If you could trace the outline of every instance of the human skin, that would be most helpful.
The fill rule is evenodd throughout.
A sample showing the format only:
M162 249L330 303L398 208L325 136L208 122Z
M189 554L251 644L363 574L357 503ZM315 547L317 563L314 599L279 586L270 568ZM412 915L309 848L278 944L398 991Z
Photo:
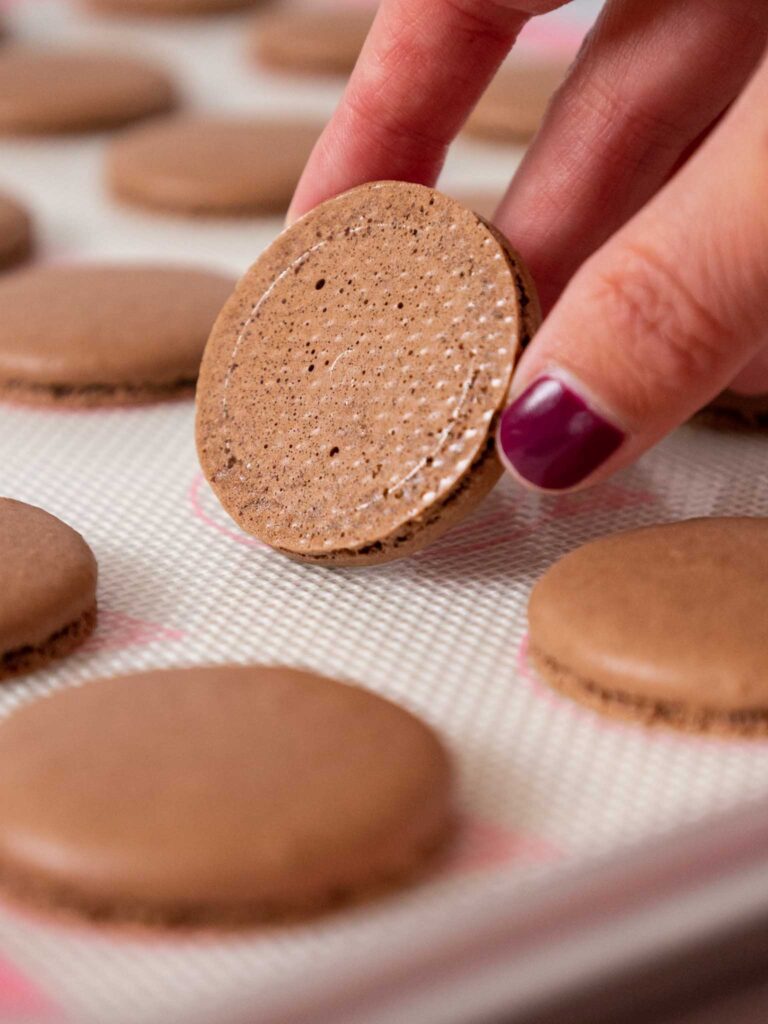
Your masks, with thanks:
M518 366L498 439L505 464L524 484L548 490L576 489L597 483L634 460L728 385L747 395L768 392L768 4L760 0L607 0L493 219L526 260L539 287L548 317ZM435 184L448 147L529 18L563 5L563 0L384 0L340 105L317 144L297 190L288 218L293 219L335 194L368 180L393 178Z

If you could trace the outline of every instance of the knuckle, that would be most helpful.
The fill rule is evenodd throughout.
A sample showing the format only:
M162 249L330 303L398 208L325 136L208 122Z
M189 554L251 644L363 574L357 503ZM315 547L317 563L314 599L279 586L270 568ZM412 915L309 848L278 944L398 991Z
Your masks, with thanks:
M592 297L598 310L617 340L613 354L625 379L630 378L634 385L628 397L632 414L642 418L650 413L663 396L678 394L681 388L716 377L728 345L728 331L712 309L695 293L675 266L651 248L625 243L611 261L610 267L599 272Z

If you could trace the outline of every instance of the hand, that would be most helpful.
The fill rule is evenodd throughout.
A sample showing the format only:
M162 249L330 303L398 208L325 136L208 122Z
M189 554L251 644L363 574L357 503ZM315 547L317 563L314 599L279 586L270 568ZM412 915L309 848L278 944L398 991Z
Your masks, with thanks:
M589 35L510 186L494 220L530 266L549 316L519 364L500 430L501 452L509 469L530 486L559 490L593 484L629 463L732 382L747 393L768 390L768 249L768 2L756 0L607 0L599 21ZM562 5L554 0L384 0L339 108L320 139L297 190L290 216L295 218L319 202L364 181L390 178L434 184L452 140L529 17Z

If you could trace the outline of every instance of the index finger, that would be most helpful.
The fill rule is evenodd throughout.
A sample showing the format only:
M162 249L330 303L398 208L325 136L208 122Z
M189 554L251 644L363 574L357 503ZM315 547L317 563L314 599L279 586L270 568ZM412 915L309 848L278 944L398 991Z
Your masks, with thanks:
M566 0L384 0L337 111L319 139L300 182L289 213L289 222L320 202L366 181L395 178L430 185L436 181L449 145L498 68L529 16L561 5Z

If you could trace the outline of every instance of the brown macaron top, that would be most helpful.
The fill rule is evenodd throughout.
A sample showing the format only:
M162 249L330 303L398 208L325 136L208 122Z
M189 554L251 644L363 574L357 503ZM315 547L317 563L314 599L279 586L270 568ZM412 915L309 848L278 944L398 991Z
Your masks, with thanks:
M4 658L24 648L43 646L58 632L76 623L85 613L92 612L96 603L97 566L92 552L79 533L43 509L8 498L0 498L0 562L3 586L0 590L0 676Z
M327 74L344 75L352 71L373 22L374 12L337 7L330 5L321 5L314 9L278 9L259 16L254 20L250 48L253 58L263 65L276 70L304 74Z
M380 182L359 187L318 207L282 234L245 275L217 321L205 352L198 389L197 440L203 470L226 509L244 529L284 552L299 557L350 565L380 561L413 551L467 512L493 484L501 471L492 446L496 420L506 401L515 360L538 320L536 295L517 257L498 234L473 213L431 188L399 182Z
M234 284L232 278L195 268L147 264L61 265L34 267L0 279L0 392L8 396L14 388L20 401L36 390L42 399L49 393L112 388L159 388L194 384L208 331Z
M575 550L554 564L533 588L529 608L531 650L548 665L609 696L680 705L685 709L736 712L760 709L768 716L768 648L765 643L765 609L768 604L768 518L711 518L648 527L601 538Z
M32 220L26 209L14 199L6 194L0 192L0 270L6 269L23 261L31 255L34 245Z
M254 6L263 0L82 0L83 6L100 13L111 14L168 17L186 17L218 14Z
M108 151L107 176L112 192L122 200L159 210L191 214L238 215L280 211L286 209L304 166L321 129L319 125L296 121L218 117L210 115L184 115L165 119L133 129L115 140Z
M63 905L97 917L179 924L259 922L317 911L385 885L418 867L448 833L452 817L452 781L449 760L437 737L410 713L365 690L290 668L220 666L151 672L99 681L61 691L20 708L0 725L0 877L7 890L48 905Z
M137 58L87 51L43 49L14 45L0 49L0 134L54 134L96 130L121 125L140 118L168 111L177 103L174 87L165 73L151 64Z
M503 66L478 103L468 120L465 129L468 134L498 141L525 142L536 133L552 96L564 79L567 71L567 65L563 62L537 62L520 60Z

